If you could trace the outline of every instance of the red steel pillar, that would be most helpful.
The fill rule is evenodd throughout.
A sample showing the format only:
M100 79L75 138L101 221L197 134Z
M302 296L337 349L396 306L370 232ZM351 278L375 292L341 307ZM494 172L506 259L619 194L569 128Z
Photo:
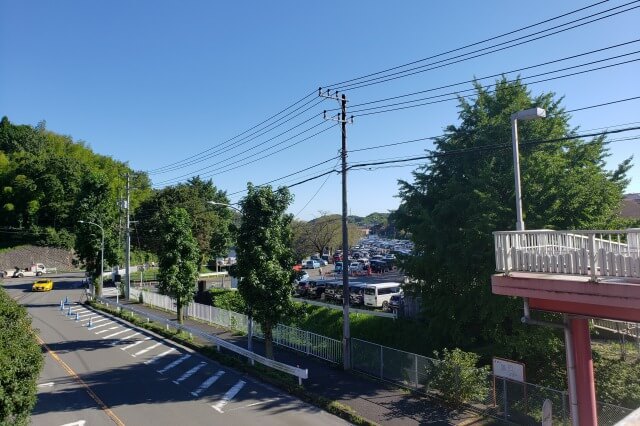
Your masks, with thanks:
M581 426L597 426L597 415L594 376L590 337L588 320L581 318L570 318L570 324L573 344L576 376L576 389L578 408L578 412Z

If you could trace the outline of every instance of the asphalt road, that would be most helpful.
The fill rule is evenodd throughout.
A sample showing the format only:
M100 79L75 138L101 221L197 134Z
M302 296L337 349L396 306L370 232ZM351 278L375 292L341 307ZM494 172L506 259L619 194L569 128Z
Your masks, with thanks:
M347 423L336 417L189 350L154 334L78 304L85 292L81 287L81 275L53 276L54 290L50 292L34 293L30 291L32 279L7 279L3 285L14 298L27 308L40 337L45 355L45 365L38 382L38 401L30 419L33 426L55 425L77 426L92 425L196 425L215 424L242 425L250 424L273 425L343 425ZM60 311L60 302L67 297L71 303L73 315L67 315L68 310Z

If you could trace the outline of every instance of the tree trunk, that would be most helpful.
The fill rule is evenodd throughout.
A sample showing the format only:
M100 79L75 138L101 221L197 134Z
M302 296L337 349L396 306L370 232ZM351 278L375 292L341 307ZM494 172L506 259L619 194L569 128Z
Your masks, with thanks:
M182 314L182 306L181 299L178 297L176 297L177 316L178 323L181 324L183 323Z
M273 343L272 324L268 323L264 323L266 324L261 324L263 331L265 343L265 356L269 359L274 359L273 352Z

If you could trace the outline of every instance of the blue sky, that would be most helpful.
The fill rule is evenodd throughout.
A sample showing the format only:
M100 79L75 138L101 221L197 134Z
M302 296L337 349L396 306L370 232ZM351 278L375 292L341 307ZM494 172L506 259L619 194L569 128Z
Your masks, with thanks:
M46 119L48 129L85 141L94 151L129 163L134 169L151 171L190 157L191 166L149 175L158 188L200 173L239 201L248 181L259 184L294 174L273 184L292 184L335 167L341 133L336 126L306 140L301 140L332 125L321 118L321 110L335 108L338 103L327 99L293 120L256 137L227 141L322 86L340 82L460 47L596 3L592 2L541 0L530 4L499 0L479 2L378 1L322 2L280 1L184 1L93 2L60 0L23 2L0 0L0 115L7 115L13 123L33 124ZM640 7L560 34L428 72L346 92L351 105L490 75L640 39ZM459 122L455 100L389 113L357 117L348 128L348 146L352 163L423 154L432 144L425 141L372 150L362 148L441 134L445 126ZM529 86L533 94L550 91L565 97L564 104L569 110L640 95L640 61ZM415 166L353 171L348 175L350 213L363 215L397 208L397 179L410 179ZM289 211L306 220L323 212L340 213L340 175L333 174L292 188L295 200ZM640 99L573 113L571 124L584 130L640 125ZM640 50L640 41L582 58L521 72L525 76ZM512 38L629 3L611 0L541 27L514 34ZM611 143L610 168L633 153L638 164L638 139ZM628 192L640 192L640 167L633 166ZM637 130L611 137L618 139L640 134ZM605 64L640 58L638 53ZM311 95L309 107L320 101ZM468 83L453 90L467 90Z

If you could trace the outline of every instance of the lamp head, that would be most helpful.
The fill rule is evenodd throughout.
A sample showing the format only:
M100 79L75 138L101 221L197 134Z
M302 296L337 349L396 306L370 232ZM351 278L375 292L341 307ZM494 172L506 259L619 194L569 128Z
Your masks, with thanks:
M535 119L544 118L546 117L546 110L542 108L536 107L516 112L511 115L511 120L515 119L521 121L531 120Z

